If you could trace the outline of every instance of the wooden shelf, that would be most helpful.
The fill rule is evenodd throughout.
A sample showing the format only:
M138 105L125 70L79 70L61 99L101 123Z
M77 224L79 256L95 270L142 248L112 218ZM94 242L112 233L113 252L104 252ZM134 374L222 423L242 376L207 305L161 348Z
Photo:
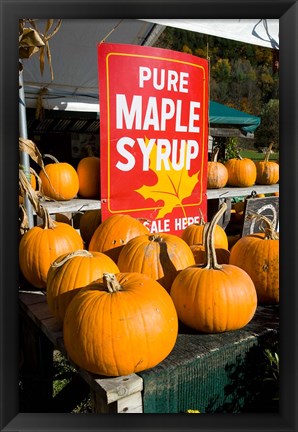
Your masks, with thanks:
M93 199L84 199L77 198L67 201L46 201L41 204L46 207L50 214L60 213L77 212L83 212L88 210L101 209L101 201ZM207 189L207 199L229 198L239 196L246 196L250 195L252 191L256 191L258 194L262 193L266 194L270 193L279 192L279 184L267 186L255 185L249 188L229 187L218 189Z
M270 194L275 192L279 192L279 183L274 185L265 186L261 185L254 185L248 188L232 187L227 187L219 189L207 189L207 199L226 198L238 197L242 196L246 196L250 195L252 191L256 191L257 194Z
M66 201L46 201L41 203L49 212L50 214L61 213L66 213L83 212L89 210L101 209L101 204L100 200L90 199L83 199L77 198L72 200Z

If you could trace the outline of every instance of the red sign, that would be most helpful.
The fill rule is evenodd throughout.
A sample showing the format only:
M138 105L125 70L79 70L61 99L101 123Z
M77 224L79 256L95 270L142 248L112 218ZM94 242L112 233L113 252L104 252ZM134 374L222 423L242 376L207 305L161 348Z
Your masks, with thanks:
M151 232L167 232L180 235L185 226L200 221L200 210L206 219L206 183L208 144L208 64L206 60L187 54L163 49L131 45L100 43L98 47L99 90L100 100L100 147L101 169L101 199L103 220L113 214L128 214L137 218L144 218Z

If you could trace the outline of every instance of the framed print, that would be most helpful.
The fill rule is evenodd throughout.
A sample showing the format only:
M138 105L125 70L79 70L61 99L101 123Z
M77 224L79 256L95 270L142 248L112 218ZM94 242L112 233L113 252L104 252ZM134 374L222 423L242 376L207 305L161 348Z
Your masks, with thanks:
M13 2L1 0L1 78L0 82L1 184L1 253L1 296L0 300L1 314L1 401L0 418L1 430L6 431L24 430L53 431L71 430L76 431L185 431L192 430L209 431L252 431L293 432L298 430L296 405L298 388L297 371L298 364L297 353L297 227L297 136L297 98L298 8L297 1L258 1L242 0L234 3L220 0L202 1L170 1L165 3L157 1L72 1L62 0L58 2L17 0ZM137 388L136 406L141 407L137 416L130 412L123 416L113 413L108 414L59 412L59 406L52 411L43 406L38 410L20 410L19 370L21 361L20 338L22 331L20 318L19 285L18 185L18 169L19 99L17 44L19 30L19 20L27 17L42 19L53 17L68 20L138 20L148 16L148 23L156 17L161 20L182 19L278 19L280 47L279 59L280 101L279 127L280 145L280 198L278 223L280 236L280 335L279 340L280 362L279 412L247 412L236 415L226 411L225 415L216 409L216 398L212 399L213 412L190 416L186 409L171 414L167 412L170 406L180 406L171 390L175 378L169 372L166 382L168 387L162 402L163 406L155 407L153 393L163 392L164 388L150 387L154 378L148 370L142 377L146 387L137 387L139 382L132 381ZM201 388L203 393L216 384L220 378L215 361L202 376ZM247 371L244 367L239 375L228 369L236 384L240 379L243 388L250 388L251 383L246 381ZM129 84L121 79L121 91L127 90L127 102L131 96L128 90ZM182 61L178 68L180 74L186 72ZM119 392L127 392L123 382L118 388ZM182 347L189 353L194 348L186 344ZM74 44L77 37L75 33L68 43ZM216 349L216 336L209 347ZM83 57L77 61L78 67L85 62ZM69 74L69 80L77 72L73 69ZM49 367L45 356L43 370ZM201 408L196 405L188 408L195 411ZM189 376L195 372L189 364ZM179 386L182 382L176 377L175 385ZM145 403L143 399L144 391L148 396ZM83 394L86 389L83 384L80 388ZM113 75L115 86L117 82L117 76ZM34 399L34 387L32 387L32 400ZM129 61L123 66L129 69ZM143 139L142 146L149 144ZM117 73L117 62L113 72ZM237 350L237 342L232 347ZM46 348L51 352L51 345ZM182 83L180 89L185 90ZM61 145L57 140L57 148ZM149 114L148 121L152 120Z

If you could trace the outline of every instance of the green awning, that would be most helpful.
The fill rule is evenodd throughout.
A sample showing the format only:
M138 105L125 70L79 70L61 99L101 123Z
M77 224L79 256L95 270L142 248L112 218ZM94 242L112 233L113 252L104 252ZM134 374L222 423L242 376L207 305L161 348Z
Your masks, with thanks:
M209 120L210 124L233 125L238 127L245 133L253 133L257 128L260 124L261 120L260 118L235 109L219 103L218 102L210 101L209 104Z

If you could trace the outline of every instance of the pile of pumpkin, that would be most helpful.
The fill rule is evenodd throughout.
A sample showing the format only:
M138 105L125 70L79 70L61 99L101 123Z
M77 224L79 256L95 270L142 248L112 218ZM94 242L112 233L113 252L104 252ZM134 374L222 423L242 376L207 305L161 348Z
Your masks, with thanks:
M40 197L53 200L62 201L70 200L78 196L82 198L100 199L100 158L94 155L89 151L88 156L82 158L79 162L76 169L70 164L66 162L59 162L59 160L50 154L41 155L33 142L29 140L22 139L22 145L20 149L28 152L28 146L30 146L30 155L34 155L33 159L40 165L41 169L38 174L31 168L30 180L31 186L34 190L38 189ZM46 164L42 163L44 158L48 158L52 161ZM18 201L23 202L21 194Z
M272 144L271 143L267 150L263 161L255 161L255 162L248 158L242 158L239 153L237 157L229 159L226 163L218 162L217 160L219 148L214 152L211 159L208 163L207 176L207 189L216 189L225 187L227 185L237 187L250 187L255 184L260 185L272 185L278 183L279 179L279 164L274 161L269 161L272 148Z
M20 269L29 283L38 288L46 289L48 306L63 330L64 343L70 359L78 366L96 374L111 376L127 375L153 367L165 359L174 348L178 334L178 320L202 333L214 333L235 330L243 327L253 318L258 304L270 304L279 302L278 267L278 237L268 221L263 233L242 237L229 252L227 237L218 222L226 208L225 203L211 221L188 226L183 232L181 237L167 233L153 234L138 220L127 215L113 215L103 221L100 220L100 211L88 211L87 226L92 227L91 219L97 216L97 222L93 222L93 232L88 232L88 245L72 226L52 219L43 208L43 224L33 227L22 236L19 247L19 257Z

